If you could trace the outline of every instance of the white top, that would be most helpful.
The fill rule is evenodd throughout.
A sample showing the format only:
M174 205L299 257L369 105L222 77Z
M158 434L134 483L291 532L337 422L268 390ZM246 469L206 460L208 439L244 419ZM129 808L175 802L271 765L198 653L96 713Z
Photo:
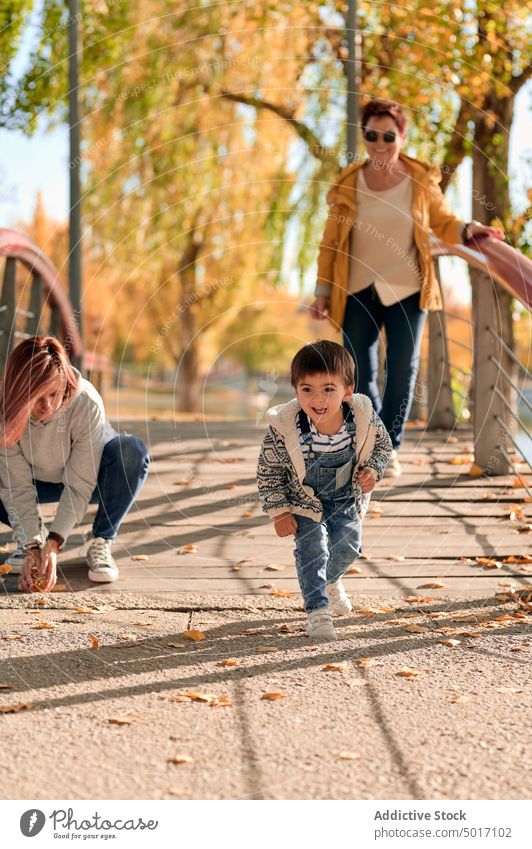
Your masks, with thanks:
M357 216L351 232L351 248L349 293L357 293L374 284L380 300L387 307L421 290L422 277L417 260L417 252L414 242L414 227L412 217L412 179L408 176L395 186L378 192L367 187L362 167L357 174Z
M344 421L338 432L334 434L323 434L318 431L311 419L307 416L310 426L310 431L312 435L312 448L315 453L330 453L342 450L352 442L352 437L348 431ZM303 455L306 461L311 447L304 441L300 425L298 416L296 420L298 434Z

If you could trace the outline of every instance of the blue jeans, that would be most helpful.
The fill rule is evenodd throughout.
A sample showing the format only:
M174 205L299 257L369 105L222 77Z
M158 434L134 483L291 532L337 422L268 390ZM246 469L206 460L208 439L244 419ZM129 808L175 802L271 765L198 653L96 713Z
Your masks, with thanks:
M345 346L353 356L356 366L356 391L369 396L376 411L380 416L390 436L394 449L398 448L402 441L405 425L410 411L418 368L422 337L426 314L419 306L419 294L415 293L399 302L387 307L382 304L373 285L356 294L348 297L343 329ZM377 385L379 332L383 325L386 331L386 382L382 400Z
M100 537L109 540L115 540L122 521L140 492L148 472L149 460L147 448L139 438L129 435L118 435L105 445L100 463L96 487L90 499L91 504L99 503L92 530L94 537ZM36 480L35 484L38 503L52 503L58 501L64 488L62 483L43 482ZM7 511L0 500L0 522L9 525Z
M346 570L361 554L361 521L356 511L352 489L351 474L355 459L353 447L349 446L341 451L330 453L317 453L308 461L305 484L311 486L322 505L323 515L320 522L296 514L297 528L295 536L295 557L298 579L302 593L305 611L309 614L312 610L328 607L326 585L340 579ZM344 470L349 463L349 479L347 483L336 488L337 474L338 469ZM354 433L354 425L349 429Z

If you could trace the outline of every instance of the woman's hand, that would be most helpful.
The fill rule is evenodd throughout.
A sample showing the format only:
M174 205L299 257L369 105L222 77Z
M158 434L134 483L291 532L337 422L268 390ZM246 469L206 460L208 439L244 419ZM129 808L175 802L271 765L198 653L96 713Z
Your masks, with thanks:
M477 236L488 236L504 240L505 237L503 231L497 228L491 226L479 224L475 222L473 222L467 225L467 232L466 236L468 240L475 238Z
M295 534L297 527L297 521L291 513L287 512L276 517L274 519L275 530L278 536L283 537Z
M366 467L358 471L358 481L363 493L367 493L372 491L376 485L377 479L377 474L372 468Z
M38 547L27 551L23 565L21 570L21 574L19 582L19 589L28 593L41 591L44 584L42 580L41 571L41 551Z
M49 539L43 548L41 554L41 572L43 577L42 581L43 585L42 592L49 592L55 586L57 579L57 559L59 550L59 546L57 540Z
M314 301L310 306L310 312L311 318L315 319L320 320L327 318L326 312L329 308L330 304L329 298L325 296L317 296Z

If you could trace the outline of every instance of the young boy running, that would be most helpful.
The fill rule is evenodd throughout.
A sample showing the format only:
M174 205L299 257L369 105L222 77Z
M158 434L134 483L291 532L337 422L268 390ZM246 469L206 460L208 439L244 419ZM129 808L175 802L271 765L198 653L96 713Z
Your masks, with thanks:
M291 380L296 396L292 401L272 408L267 413L269 427L263 442L258 465L258 489L263 509L273 519L277 536L295 535L295 561L307 619L307 634L315 640L336 640L331 614L344 615L353 609L341 580L344 573L361 552L361 521L367 510L371 491L383 475L392 451L390 438L367 396L354 393L354 361L346 349L333 342L319 341L302 348L293 359L291 366Z

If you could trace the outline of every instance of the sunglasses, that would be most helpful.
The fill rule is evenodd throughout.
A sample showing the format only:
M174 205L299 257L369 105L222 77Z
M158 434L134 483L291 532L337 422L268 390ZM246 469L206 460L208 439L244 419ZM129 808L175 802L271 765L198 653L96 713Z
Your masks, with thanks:
M396 140L396 132L385 132L381 133L377 131L369 129L364 132L364 139L369 142L377 142L379 137L382 136L382 140L386 143L393 144Z

